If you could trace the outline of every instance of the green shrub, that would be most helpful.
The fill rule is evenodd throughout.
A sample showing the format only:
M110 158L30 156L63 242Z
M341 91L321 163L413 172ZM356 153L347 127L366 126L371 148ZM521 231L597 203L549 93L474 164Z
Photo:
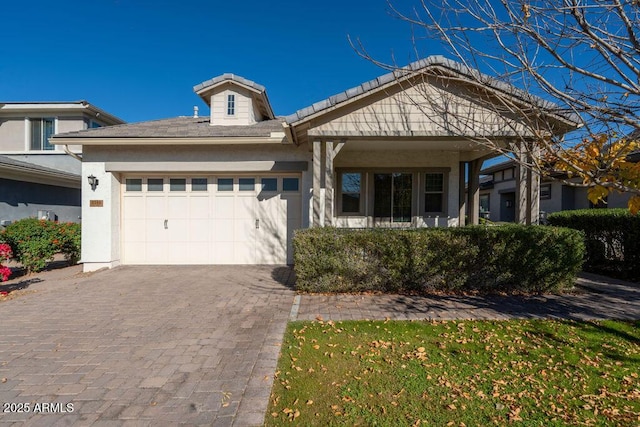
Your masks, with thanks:
M571 228L582 231L585 236L585 242L586 248L584 270L609 275L625 279L640 280L640 215L633 215L626 209L586 209L579 210L556 212L548 216L549 223L553 225Z
M356 230L329 228L316 228L296 231L294 239L294 259L298 290L309 292L357 292L368 291L425 293L435 291L458 292L475 291L482 292L533 293L562 291L572 287L582 262L584 247L582 235L574 230L550 227L509 225L497 227L477 227L397 230L389 229L370 229Z
M62 253L70 263L75 263L79 260L80 252L80 225L73 223L60 223L32 218L27 218L15 222L6 227L2 232L2 239L11 246L14 256L28 272L36 272L45 268L48 262L52 261L55 254Z

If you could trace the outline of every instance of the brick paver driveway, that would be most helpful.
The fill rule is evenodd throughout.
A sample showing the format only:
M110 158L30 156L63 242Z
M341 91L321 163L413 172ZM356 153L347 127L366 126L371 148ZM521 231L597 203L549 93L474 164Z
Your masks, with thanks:
M263 421L283 333L295 293L286 285L291 283L291 271L286 268L256 267L150 266L146 267L122 267L92 275L63 278L48 286L36 283L29 287L34 293L0 303L0 400L10 412L0 414L0 424L27 421L29 425L199 425L259 425ZM29 414L15 412L23 403L29 403ZM35 415L36 410L58 412ZM73 404L73 413L67 410L66 403ZM44 406L59 402L62 406Z

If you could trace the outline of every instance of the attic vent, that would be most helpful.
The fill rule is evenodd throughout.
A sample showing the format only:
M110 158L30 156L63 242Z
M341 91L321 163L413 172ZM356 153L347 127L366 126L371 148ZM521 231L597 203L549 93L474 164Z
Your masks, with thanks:
M198 106L194 106L193 109L193 118L197 118L199 117L198 114L199 109Z

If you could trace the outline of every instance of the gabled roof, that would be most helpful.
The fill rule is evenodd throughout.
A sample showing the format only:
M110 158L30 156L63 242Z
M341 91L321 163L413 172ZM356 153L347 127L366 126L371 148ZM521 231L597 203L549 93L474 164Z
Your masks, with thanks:
M576 127L579 122L579 117L574 114L563 111L555 104L534 96L485 74L481 73L462 64L439 55L434 55L420 60L386 74L311 105L285 117L285 121L289 125L294 126L311 119L329 110L340 107L357 98L383 89L392 84L403 81L425 72L428 68L443 71L447 74L456 74L467 78L470 83L480 82L481 84L525 102L533 103L537 106L545 109L558 120L566 122L569 126Z
M208 106L210 106L210 93L217 87L229 83L245 88L254 94L254 99L258 100L257 104L263 115L270 119L274 119L275 117L264 86L242 77L231 73L226 73L208 80L193 87L194 92L199 95Z
M36 114L54 111L58 112L73 112L80 111L89 113L103 122L109 125L126 123L125 121L99 108L85 100L79 100L77 101L40 101L18 102L0 102L0 114Z
M267 120L250 125L226 126L211 126L208 117L178 117L173 118L149 121L76 131L54 135L50 140L55 144L74 144L74 139L95 138L114 140L121 139L145 139L154 138L157 144L163 139L175 140L180 139L185 140L207 138L273 138L282 140L284 135L282 125L283 119L279 118L271 120Z

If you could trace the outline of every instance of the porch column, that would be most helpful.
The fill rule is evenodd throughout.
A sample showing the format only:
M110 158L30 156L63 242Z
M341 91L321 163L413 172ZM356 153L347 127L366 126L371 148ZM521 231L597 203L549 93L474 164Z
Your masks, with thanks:
M467 162L459 162L459 216L458 225L461 227L465 226L466 222L465 216L466 214L466 176L465 172L466 170Z
M530 213L528 207L530 206L529 183L528 169L520 164L520 162L525 162L527 159L526 150L520 142L514 151L518 161L516 168L516 221L521 224L526 224L530 223Z
M325 152L325 209L324 216L325 214L324 225L329 226L333 225L334 203L333 193L334 183L333 177L334 173L333 161L334 157L334 143L331 141L326 141Z
M469 163L468 183L468 201L467 199L469 224L474 225L479 225L479 177L483 161L483 158L474 160Z
M528 181L529 209L528 224L539 224L540 214L540 175L536 172L529 169L528 172ZM529 159L531 164L535 163L534 156L539 157L540 155L540 147L533 147Z
M312 224L315 228L321 226L321 199L320 201L321 193L321 185L322 161L321 157L322 145L321 141L313 141L313 188L312 197L313 213Z

